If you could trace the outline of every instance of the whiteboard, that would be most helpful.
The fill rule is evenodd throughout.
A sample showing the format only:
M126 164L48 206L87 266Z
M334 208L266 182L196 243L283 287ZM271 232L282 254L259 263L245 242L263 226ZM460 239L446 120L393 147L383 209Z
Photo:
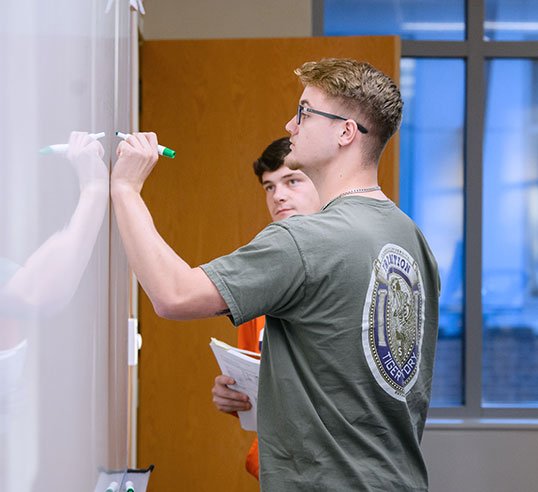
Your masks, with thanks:
M93 490L101 469L126 467L125 443L111 444L110 429L124 427L126 420L125 410L114 402L124 396L113 392L126 385L127 363L122 371L122 339L118 331L124 311L109 306L109 298L126 298L127 282L110 282L111 261L119 275L126 270L124 259L110 254L111 235L116 234L109 221L108 193L89 191L99 177L108 176L117 141L113 134L116 129L129 131L129 1L114 0L106 13L108 0L16 0L3 5L0 17L0 420L0 489L4 492L50 490ZM100 163L69 159L66 153L39 153L50 145L68 143L73 131L104 133Z

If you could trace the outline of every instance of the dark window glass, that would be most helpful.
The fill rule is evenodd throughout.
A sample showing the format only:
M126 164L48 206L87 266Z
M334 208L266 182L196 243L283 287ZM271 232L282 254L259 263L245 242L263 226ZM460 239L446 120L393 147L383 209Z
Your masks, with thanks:
M325 35L399 35L404 39L427 40L453 40L460 41L465 39L465 2L461 0L324 0L324 16Z
M483 249L482 254L483 360L483 406L538 406L538 62L531 60L491 60L486 65L487 85L483 179Z
M438 261L441 279L440 318L439 336L435 367L432 398L432 406L452 406L461 405L463 401L463 346L462 342L463 292L463 146L465 63L459 59L420 59L404 58L401 62L401 89L404 102L404 118L401 131L400 188L400 207L418 224L428 241Z
M535 0L485 0L485 6L486 12L484 26L485 39L495 41L526 41L538 39L538 2Z

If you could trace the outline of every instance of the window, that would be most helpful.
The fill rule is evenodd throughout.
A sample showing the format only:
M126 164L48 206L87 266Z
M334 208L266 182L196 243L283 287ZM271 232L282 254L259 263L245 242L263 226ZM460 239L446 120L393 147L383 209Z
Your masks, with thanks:
M325 35L398 35L405 39L434 40L463 40L465 36L464 24L465 8L464 0L421 0L409 1L379 0L325 0Z
M526 41L538 39L538 7L535 0L485 0L485 13L484 28L486 40L513 41Z
M463 134L465 110L465 63L460 59L406 58L401 61L401 79L400 86L405 103L401 134L400 205L403 211L413 218L427 238L438 262L442 283L440 303L440 326L432 401L432 405L461 405L463 401L462 321L463 313L463 190Z
M482 295L483 311L483 405L488 406L538 406L538 400L538 210L538 63L534 60L509 59L505 60L494 59L486 62L487 99L484 138L483 195Z
M440 304L440 327L432 397L431 417L537 418L538 400L538 61L538 3L528 0L475 0L471 2L420 0L377 1L353 0L324 0L324 35L361 35L384 34L400 35L402 39L401 90L405 105L401 132L400 187L400 206L421 227L439 262L442 285Z

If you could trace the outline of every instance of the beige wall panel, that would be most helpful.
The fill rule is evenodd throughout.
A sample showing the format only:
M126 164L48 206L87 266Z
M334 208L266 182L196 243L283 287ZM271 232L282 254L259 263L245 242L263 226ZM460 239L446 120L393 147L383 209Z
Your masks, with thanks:
M145 185L143 195L163 238L193 266L230 252L253 238L269 221L262 190L252 171L251 163L272 140L286 135L284 125L294 113L302 89L292 71L305 61L331 56L355 58L371 62L398 81L400 45L396 37L343 38L159 41L144 42L142 53L142 129L156 132L162 144L177 150L176 160L162 158ZM257 482L244 471L244 459L254 434L242 431L236 419L215 410L209 393L219 369L208 346L211 335L236 344L236 330L226 318L188 322L173 322L157 318L146 296L142 292L140 302L140 323L144 341L140 362L139 467L155 463L149 491L158 492L174 487L183 491L257 491ZM381 183L387 194L396 197L397 169L397 140L385 151Z
M227 38L251 38L301 36L310 36L312 31L312 0L225 0L153 0L145 3L146 15L141 18L141 28L144 38L148 40L167 39L204 39Z

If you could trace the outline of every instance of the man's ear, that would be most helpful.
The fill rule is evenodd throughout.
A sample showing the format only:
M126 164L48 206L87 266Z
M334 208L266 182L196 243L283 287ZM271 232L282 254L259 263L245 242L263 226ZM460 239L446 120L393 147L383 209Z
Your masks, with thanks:
M346 120L341 128L341 132L339 136L338 143L339 141L340 146L344 146L348 145L352 143L356 137L358 130L356 123L352 120Z

